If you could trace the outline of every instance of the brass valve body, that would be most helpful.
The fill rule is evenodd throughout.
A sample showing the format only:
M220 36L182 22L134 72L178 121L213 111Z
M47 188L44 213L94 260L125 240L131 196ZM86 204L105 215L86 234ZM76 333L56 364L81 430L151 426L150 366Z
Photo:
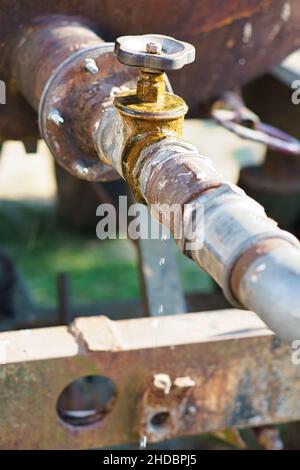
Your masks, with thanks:
M184 117L187 112L188 108L184 100L176 95L166 92L165 86L164 73L160 71L152 71L149 69L141 69L137 85L137 89L126 92L119 95L115 98L114 104L122 118L127 137L122 158L123 175L133 189L136 199L140 202L144 202L139 186L138 178L132 174L138 158L142 150L148 146L157 142L169 136L180 137L182 136L183 123Z

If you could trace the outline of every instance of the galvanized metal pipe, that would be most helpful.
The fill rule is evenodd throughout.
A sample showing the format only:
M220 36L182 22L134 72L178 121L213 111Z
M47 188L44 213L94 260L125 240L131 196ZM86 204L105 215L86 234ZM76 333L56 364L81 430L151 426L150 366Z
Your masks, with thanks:
M285 243L270 251L259 256L250 263L240 281L237 292L238 297L242 305L255 312L275 331L283 338L291 341L300 338L299 334L300 316L300 253L299 248L293 247L289 244Z
M255 311L281 338L287 340L300 339L300 253L298 240L289 233L279 229L274 221L267 217L263 207L244 193L240 188L223 180L210 160L200 155L195 147L177 138L170 137L143 149L135 166L134 175L146 202L150 208L155 208L153 215L167 220L163 213L165 208L177 204L183 205L191 202L193 209L185 218L184 225L192 224L193 212L200 204L204 211L204 225L198 229L203 231L203 243L201 247L187 254L202 268L209 273L223 289L225 295L234 305ZM102 127L96 136L100 154L106 152L106 162L112 164L122 175L122 156L123 152L122 123L114 109L107 111L107 122L102 122ZM185 239L181 239L177 242L185 252ZM119 136L117 144L115 136ZM108 149L106 142L110 143Z
M156 204L193 203L193 212L198 204L204 208L203 228L203 245L189 254L196 263L210 274L223 289L224 293L233 304L255 311L282 339L291 340L300 338L300 253L298 240L290 234L279 229L274 221L267 217L262 206L249 197L239 188L222 180L209 160L197 154L195 149L189 148L181 142L174 139L167 140L145 150L138 163L137 173L145 199L149 205ZM237 263L246 251L255 254L244 262L237 285L233 290L232 277ZM264 252L256 252L256 248L263 240L278 240ZM189 218L183 222L191 225L193 215L191 212ZM197 179L198 183L191 184L193 178ZM197 186L200 193L195 197Z
M267 217L262 207L237 187L223 181L210 160L199 155L194 147L178 138L169 136L142 148L131 172L131 180L148 205L160 209L153 215L160 216L164 206L193 204L190 212L184 213L184 227L192 226L194 210L197 205L203 207L204 215L203 237L202 247L187 252L184 239L177 240L182 250L217 281L233 304L254 310L283 339L300 339L300 298L297 294L300 286L300 254L298 241L291 235L279 229L274 221ZM125 177L123 156L132 129L125 125L120 113L112 104L113 88L127 83L134 78L134 74L112 60L112 48L106 49L101 45L102 41L91 31L76 22L72 25L58 18L29 29L18 45L15 60L19 88L35 108L40 107L40 121L42 132L48 144L62 165L74 174L93 180L99 179L113 167L121 176ZM87 60L92 61L86 75ZM102 167L103 163L111 166Z

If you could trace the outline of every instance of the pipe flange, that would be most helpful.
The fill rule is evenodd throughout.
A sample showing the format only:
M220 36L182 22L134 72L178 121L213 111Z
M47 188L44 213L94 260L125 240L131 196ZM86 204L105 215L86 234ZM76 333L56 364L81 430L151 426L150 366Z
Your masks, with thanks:
M90 181L111 181L121 178L112 167L101 162L97 154L92 137L94 129L98 126L103 112L111 105L116 94L135 87L137 79L137 70L119 63L114 55L114 43L105 43L98 46L74 53L57 68L48 81L40 101L39 112L39 124L41 134L58 163L74 176Z

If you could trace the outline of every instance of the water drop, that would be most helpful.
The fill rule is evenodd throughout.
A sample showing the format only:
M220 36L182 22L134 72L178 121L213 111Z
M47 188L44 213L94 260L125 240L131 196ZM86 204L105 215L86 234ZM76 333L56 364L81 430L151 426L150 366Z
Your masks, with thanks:
M142 435L140 439L139 448L140 449L145 449L147 444L147 437L146 435Z

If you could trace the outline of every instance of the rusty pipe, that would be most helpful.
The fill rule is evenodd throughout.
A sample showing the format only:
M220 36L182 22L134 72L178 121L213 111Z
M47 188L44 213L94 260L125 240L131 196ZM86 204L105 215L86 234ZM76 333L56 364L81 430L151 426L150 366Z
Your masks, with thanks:
M145 201L152 210L152 214L160 220L168 221L168 214L162 214L165 208L178 204L182 206L190 203L194 212L200 204L204 210L204 226L199 228L203 233L203 245L192 252L185 250L185 239L176 240L182 251L189 256L203 269L210 274L222 288L225 295L233 305L255 311L283 340L300 339L300 253L298 240L289 233L279 229L274 221L266 216L263 207L244 193L240 188L223 180L210 160L200 155L192 145L174 137L168 137L142 150L134 168L133 175ZM106 162L112 164L123 176L122 159L126 142L126 129L122 120L114 107L106 111L106 116L96 134L99 152L106 155ZM184 225L192 224L193 212L183 221ZM105 142L110 142L109 148Z
M183 225L188 226L192 224L195 207L202 206L204 211L203 239L201 248L186 252L184 239L177 240L182 250L211 275L222 288L225 294L234 305L252 309L281 337L288 340L300 338L300 299L297 295L300 287L300 251L297 239L277 227L276 223L267 217L263 208L236 186L225 182L219 174L210 160L199 155L193 146L179 138L182 121L186 108L179 97L167 98L172 101L172 108L166 108L165 114L149 112L146 120L143 114L143 105L136 101L138 112L131 123L126 107L126 96L117 100L118 108L113 103L114 94L119 92L121 87L133 89L137 79L135 69L126 67L115 60L111 45L102 44L70 52L69 40L65 53L49 60L54 70L50 73L50 65L46 69L49 73L36 71L38 76L30 85L28 71L20 73L19 86L27 98L36 108L39 101L39 116L42 133L49 147L63 166L78 176L94 180L113 169L126 180L151 208L192 203L192 210L184 215ZM22 62L24 48L30 48L31 31L19 44L18 67L28 68L28 61ZM59 37L52 54L63 44ZM86 70L87 58L93 66L93 70ZM43 34L50 35L51 45L52 29L47 28ZM129 160L124 159L131 141ZM88 33L89 40L98 42L93 34Z
M66 17L59 15L50 15L34 19L30 25L24 29L17 40L13 55L14 59L13 67L18 89L32 106L36 110L38 110L40 100L47 82L56 69L67 59L73 54L83 49L97 47L104 41L91 29L91 25L81 20L70 17Z
M255 311L272 330L285 340L300 339L300 253L298 240L287 232L280 230L275 222L266 216L264 209L255 201L247 196L239 187L225 182L208 159L200 156L194 148L175 139L167 139L143 151L135 169L146 201L150 206L180 204L192 203L192 209L184 221L185 226L192 224L193 214L199 204L204 208L203 227L203 241L202 246L187 254L202 268L210 274L223 289L224 293L231 303L238 307L242 307ZM180 239L180 247L185 250L184 240Z
M92 134L109 102L112 102L115 93L121 89L135 86L137 73L134 69L118 63L115 59L113 43L106 43L95 32L91 24L82 19L59 15L49 15L35 19L23 29L17 39L13 54L12 72L15 77L17 88L38 113L40 132L57 162L75 176L91 181L106 181L120 178L118 174L99 160L94 144Z
M262 206L248 196L238 187L223 180L211 161L207 158L200 155L194 146L175 137L166 138L142 150L133 171L133 175L140 190L153 215L160 220L168 221L168 214L164 214L164 209L177 204L182 206L191 203L191 213L183 211L185 219L183 223L185 227L192 222L194 211L201 205L204 211L203 226L198 229L203 231L203 243L201 247L192 251L185 250L186 242L183 238L176 241L184 253L189 256L203 269L210 274L222 288L225 295L233 305L255 311L283 340L300 339L300 257L299 242L293 235L278 228L277 223L267 217ZM123 175L122 160L126 138L126 130L117 111L112 107L107 113L97 134L99 154L105 153L107 162L111 164ZM106 141L110 141L110 147L105 146Z

